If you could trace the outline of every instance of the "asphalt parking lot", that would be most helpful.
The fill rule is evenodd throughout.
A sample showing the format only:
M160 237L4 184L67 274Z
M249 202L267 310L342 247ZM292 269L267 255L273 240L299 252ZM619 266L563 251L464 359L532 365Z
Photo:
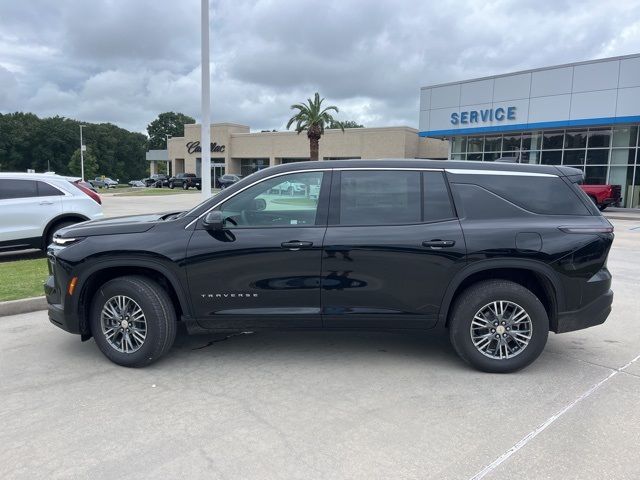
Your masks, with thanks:
M615 221L617 237L608 264L614 275L615 309L606 324L588 330L551 336L542 357L525 371L509 375L491 375L474 371L457 359L445 335L415 336L369 333L260 333L232 337L179 335L171 354L147 369L135 370L114 366L102 356L92 340L85 343L51 325L43 312L0 318L0 462L3 478L45 479L210 478L350 478L471 479L554 478L640 478L637 453L640 442L640 294L640 222ZM152 211L187 208L200 201L198 194L140 199ZM105 213L112 215L142 211L126 197L105 197Z

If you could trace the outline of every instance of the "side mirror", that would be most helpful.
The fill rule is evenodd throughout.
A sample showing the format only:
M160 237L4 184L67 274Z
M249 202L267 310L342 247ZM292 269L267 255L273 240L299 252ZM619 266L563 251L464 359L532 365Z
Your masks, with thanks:
M266 200L262 198L257 198L253 200L252 210L257 211L262 211L266 209L267 203L266 205Z
M206 230L217 231L224 229L224 214L220 211L215 210L206 214L203 220L203 225Z

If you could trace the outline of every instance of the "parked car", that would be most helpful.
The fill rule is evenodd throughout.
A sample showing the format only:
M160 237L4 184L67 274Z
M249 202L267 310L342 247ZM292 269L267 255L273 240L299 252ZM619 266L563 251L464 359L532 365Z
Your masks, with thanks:
M242 178L240 175L230 174L226 174L217 178L216 183L217 183L217 187L221 189L224 189L237 182Z
M51 243L54 233L60 229L70 225L92 219L99 219L103 217L99 196L81 184L77 179L48 174L0 173L0 251L34 248L44 249Z
M154 174L149 177L142 180L146 187L153 187L160 188L164 186L167 186L168 182L168 176L164 174Z
M128 183L132 188L145 188L146 186L146 185L143 181L139 180L133 180Z
M170 177L168 181L168 185L171 190L177 187L186 190L193 187L199 190L201 189L201 179L192 173L179 173L174 176Z
M605 210L609 206L620 206L622 201L621 192L622 189L620 185L586 185L582 184L581 188L601 211Z
M111 178L107 177L97 177L93 180L90 180L89 183L90 183L96 188L114 188L118 185L118 181L112 180Z
M580 170L561 166L418 160L344 160L287 164L260 170L189 211L91 222L59 231L48 252L52 272L44 287L53 324L85 339L93 336L100 350L112 361L123 366L146 366L170 350L180 321L190 333L279 329L349 329L402 331L415 334L438 327L447 328L453 346L461 358L478 369L491 372L510 372L527 366L543 352L549 331L560 333L602 324L610 313L613 296L606 260L613 241L613 228L577 185L583 177ZM286 205L268 193L284 184L321 185L318 200Z
M295 182L285 181L271 189L272 193L294 195L306 194L307 187L303 184L299 182Z
M80 178L74 177L66 177L66 179L74 184L78 188L99 204L102 204L101 198L94 187L89 183L85 181Z

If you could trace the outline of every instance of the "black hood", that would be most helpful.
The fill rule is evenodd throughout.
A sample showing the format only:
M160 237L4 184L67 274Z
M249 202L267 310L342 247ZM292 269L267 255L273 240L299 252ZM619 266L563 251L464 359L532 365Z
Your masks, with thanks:
M145 232L154 227L157 222L168 216L179 212L148 214L117 217L87 221L70 226L60 230L56 233L56 237L69 238L117 234L140 233Z

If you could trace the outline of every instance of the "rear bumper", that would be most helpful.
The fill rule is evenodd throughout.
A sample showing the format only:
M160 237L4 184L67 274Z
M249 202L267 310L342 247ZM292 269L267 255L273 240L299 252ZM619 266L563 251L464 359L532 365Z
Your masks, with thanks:
M613 300L613 291L609 290L585 306L577 310L559 313L557 320L557 326L556 333L563 333L587 328L604 323L611 311Z

